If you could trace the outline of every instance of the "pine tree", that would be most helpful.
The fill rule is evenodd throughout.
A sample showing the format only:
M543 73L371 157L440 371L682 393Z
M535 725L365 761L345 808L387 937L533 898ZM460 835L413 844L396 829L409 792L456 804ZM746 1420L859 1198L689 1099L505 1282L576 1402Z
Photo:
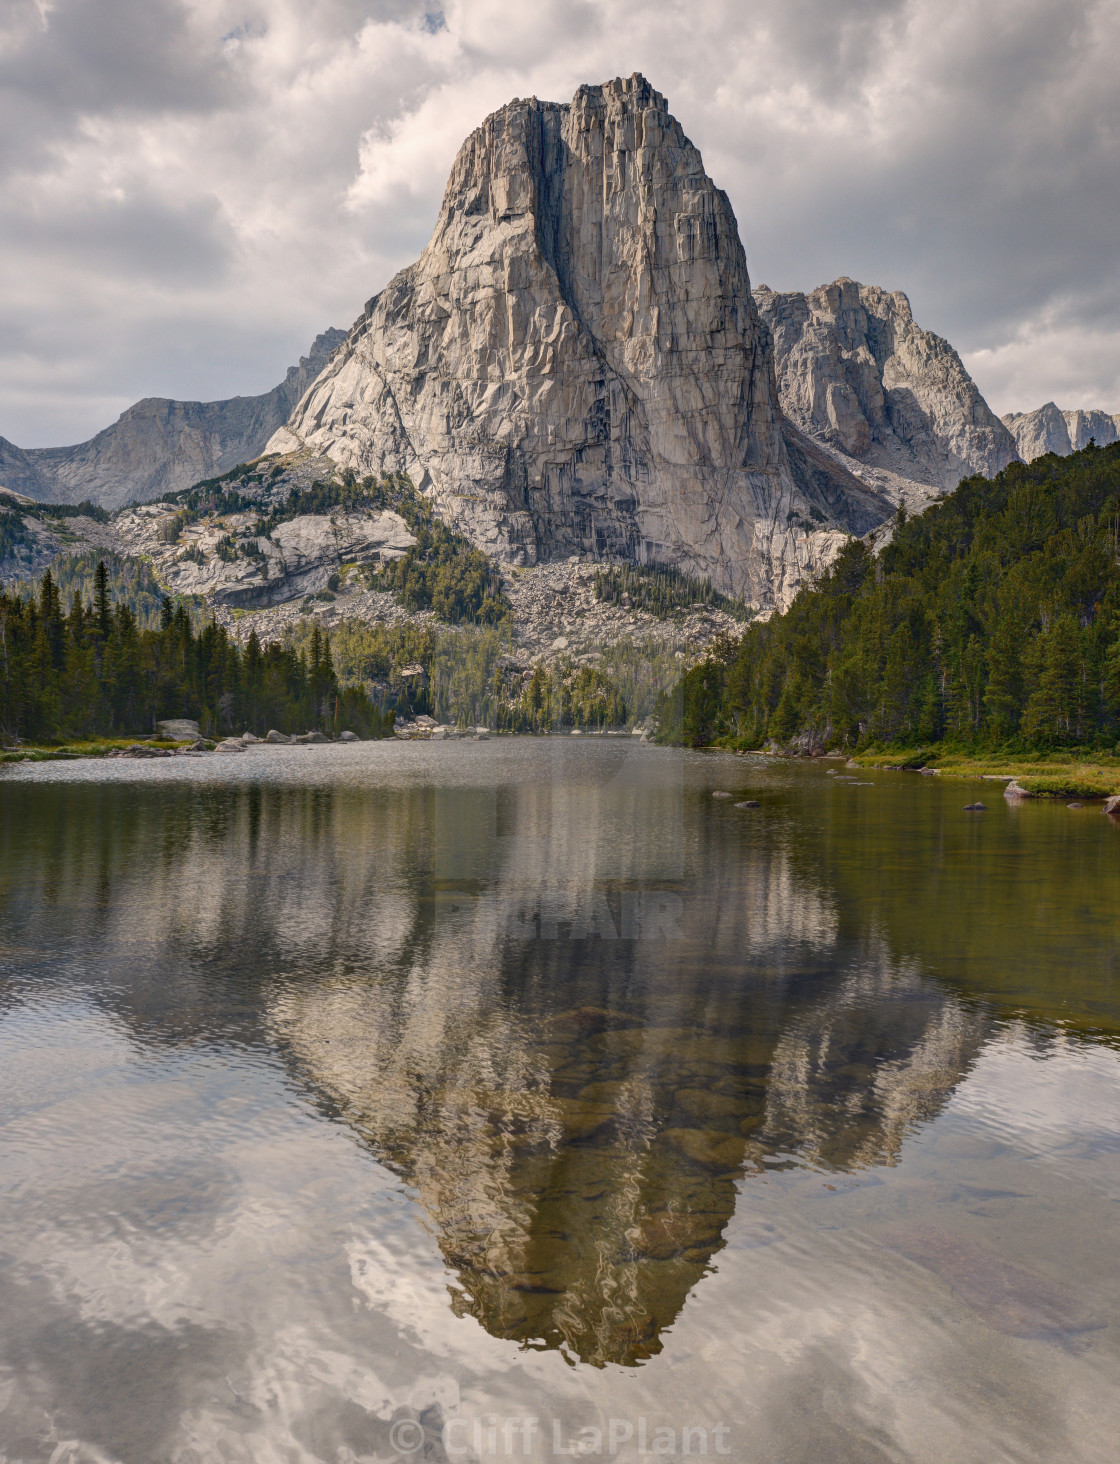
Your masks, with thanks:
M987 650L987 685L983 696L990 737L997 745L1017 733L1023 701L1022 630L1011 618L998 621Z
M1029 739L1044 745L1074 740L1080 728L1080 707L1079 684L1081 667L1080 640L1077 622L1071 613L1066 612L1055 616L1049 628L1039 639L1036 659L1037 681L1028 701L1023 718L1023 731Z
M108 642L112 629L112 620L108 570L104 560L99 560L95 574L94 608L102 642Z

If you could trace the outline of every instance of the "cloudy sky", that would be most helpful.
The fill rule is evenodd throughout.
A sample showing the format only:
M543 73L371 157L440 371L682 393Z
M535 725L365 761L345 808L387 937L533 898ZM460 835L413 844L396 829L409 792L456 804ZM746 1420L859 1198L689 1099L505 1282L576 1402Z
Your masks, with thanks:
M0 7L0 434L26 447L84 439L145 394L208 399L269 389L325 325L344 325L427 240L456 147L484 115L516 95L568 101L578 84L641 70L663 93L736 210L754 282L805 290L842 274L908 292L919 323L949 337L998 413L1041 405L1120 407L1120 0L4 0Z

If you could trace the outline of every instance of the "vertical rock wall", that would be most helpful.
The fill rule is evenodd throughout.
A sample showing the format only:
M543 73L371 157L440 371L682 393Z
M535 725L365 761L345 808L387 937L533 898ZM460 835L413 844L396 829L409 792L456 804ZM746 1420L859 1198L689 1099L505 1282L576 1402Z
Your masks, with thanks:
M579 90L570 106L518 99L493 115L466 140L455 162L432 239L420 258L375 298L269 450L313 448L362 473L406 469L480 548L516 564L581 552L672 565L767 604L784 599L834 551L838 529L866 532L890 507L834 462L786 451L768 333L759 323L734 214L659 94L637 76Z

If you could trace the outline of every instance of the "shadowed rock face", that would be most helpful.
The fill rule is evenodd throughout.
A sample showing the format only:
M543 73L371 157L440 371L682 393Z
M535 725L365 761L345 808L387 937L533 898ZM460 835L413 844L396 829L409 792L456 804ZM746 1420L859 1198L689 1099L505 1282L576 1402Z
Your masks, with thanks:
M89 500L109 509L181 489L256 457L344 337L341 331L330 329L320 334L298 366L290 368L283 382L266 394L205 403L146 398L126 410L117 422L87 442L75 446L24 450L0 438L0 484L42 501L72 503Z
M1015 440L986 404L955 351L946 341L915 324L906 295L842 278L807 294L759 289L753 295L761 317L772 333L781 410L807 435L842 456L856 472L869 472L869 480L909 504L918 504L972 474L992 475L1017 458Z
M1093 440L1099 447L1115 442L1120 434L1120 414L1113 416L1103 411L1077 409L1062 411L1051 401L1041 407L1025 413L1009 413L1001 419L1015 439L1021 456L1027 462L1050 453L1064 456L1084 448Z
M307 445L360 472L406 471L482 549L517 564L581 552L673 565L769 605L785 582L821 567L833 551L836 528L862 533L887 516L889 505L797 436L788 451L775 386L768 333L760 327L733 211L660 95L636 76L578 90L570 106L519 99L494 114L465 142L455 163L432 239L419 260L370 302L341 349L268 448L280 452Z

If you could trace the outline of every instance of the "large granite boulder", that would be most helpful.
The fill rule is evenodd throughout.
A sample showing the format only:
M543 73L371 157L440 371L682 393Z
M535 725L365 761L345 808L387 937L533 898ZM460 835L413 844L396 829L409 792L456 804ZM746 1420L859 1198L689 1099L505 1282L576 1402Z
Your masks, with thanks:
M178 741L193 741L198 739L200 735L199 723L194 720L182 718L183 719L165 719L156 723L156 732L159 737L165 740Z

